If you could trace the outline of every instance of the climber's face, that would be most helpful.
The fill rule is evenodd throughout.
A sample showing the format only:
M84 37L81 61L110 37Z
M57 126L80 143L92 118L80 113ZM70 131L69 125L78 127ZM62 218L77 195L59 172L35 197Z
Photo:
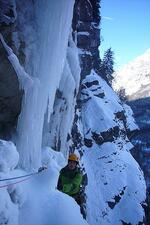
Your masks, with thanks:
M77 164L77 162L75 161L69 160L68 163L68 167L70 170L74 170L76 168Z

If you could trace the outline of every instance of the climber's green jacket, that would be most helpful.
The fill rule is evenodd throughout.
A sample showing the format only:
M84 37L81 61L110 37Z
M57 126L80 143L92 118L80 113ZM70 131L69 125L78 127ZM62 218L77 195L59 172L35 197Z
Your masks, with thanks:
M81 184L82 182L82 174L79 168L73 169L75 170L70 170L68 167L68 166L64 167L60 172L60 174L57 187L58 189L59 190L71 196L73 196L79 193Z

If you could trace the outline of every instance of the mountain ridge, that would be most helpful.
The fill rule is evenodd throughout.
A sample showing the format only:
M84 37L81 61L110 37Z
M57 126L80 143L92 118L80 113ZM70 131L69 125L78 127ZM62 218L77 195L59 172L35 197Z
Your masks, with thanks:
M114 73L114 75L113 88L117 91L122 90L120 89L125 89L125 94L129 101L130 100L135 100L141 98L149 97L150 95L150 49L149 49L145 51L145 53L137 57L133 60L126 64L119 70Z

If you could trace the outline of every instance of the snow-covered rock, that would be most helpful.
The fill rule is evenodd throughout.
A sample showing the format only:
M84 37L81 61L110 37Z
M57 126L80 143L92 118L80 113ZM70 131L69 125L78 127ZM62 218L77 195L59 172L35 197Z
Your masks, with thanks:
M21 201L21 197L19 194L20 189L15 190L13 186L8 186L9 182L10 181L1 181L4 179L8 179L13 173L15 167L17 166L19 158L19 155L14 144L13 143L9 141L9 142L2 140L0 140L0 224L6 224L10 225L15 224L13 225L18 225L18 217L19 213L18 206L21 203L16 201L20 196L19 202L20 201Z
M119 225L123 223L130 223L133 225L135 225L143 221L144 211L142 207L142 203L145 198L145 193L143 189L145 190L145 183L142 172L140 170L138 165L134 159L128 151L128 147L124 146L123 150L117 147L117 142L113 143L107 142L100 146L95 145L90 149L85 149L83 160L88 176L88 184L86 188L87 200L87 220L89 224L96 225L100 224L111 225Z
M132 110L126 105L121 103L118 97L103 79L98 76L93 70L90 75L85 78L82 82L81 100L82 102L81 115L83 128L82 133L84 136L84 144L88 147L82 146L83 154L82 161L88 176L88 184L86 188L87 202L87 220L89 224L94 225L102 224L109 225L119 225L122 223L129 223L135 225L143 221L144 215L144 210L141 204L144 202L146 195L145 196L146 187L142 172L139 166L132 156L130 152L133 146L126 135L126 129L133 130L138 128L132 116ZM124 111L124 119L120 116Z
M9 171L13 169L17 166L19 159L19 155L14 144L13 143L9 141L9 142L2 140L0 140L0 172L5 172Z

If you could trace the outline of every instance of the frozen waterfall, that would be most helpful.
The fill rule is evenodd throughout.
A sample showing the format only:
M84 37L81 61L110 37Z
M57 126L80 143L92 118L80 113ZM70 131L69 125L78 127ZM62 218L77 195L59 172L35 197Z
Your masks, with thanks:
M48 108L50 113L52 112L55 95L56 90L59 85L65 62L66 56L66 52L72 19L74 0L69 0L51 1L48 0L44 1L36 1L34 8L29 10L35 10L35 22L37 26L37 30L35 32L36 48L34 48L33 56L34 57L30 59L32 63L33 70L33 74L29 74L33 81L31 86L30 84L25 90L25 93L23 101L21 114L19 118L18 127L17 148L19 152L20 158L20 166L26 170L35 169L40 166L41 160L41 152L42 134L44 119L44 114L45 114L48 102L49 102ZM26 66L29 71L31 71L27 64ZM26 39L31 38L27 34Z

